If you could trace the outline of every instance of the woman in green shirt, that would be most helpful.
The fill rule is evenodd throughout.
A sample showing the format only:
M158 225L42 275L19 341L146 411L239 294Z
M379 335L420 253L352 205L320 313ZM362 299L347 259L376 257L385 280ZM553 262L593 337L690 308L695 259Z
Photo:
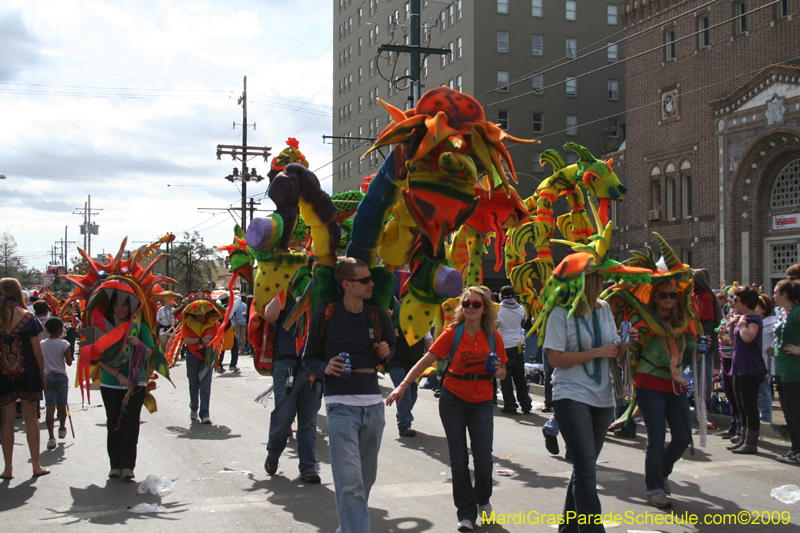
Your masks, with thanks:
M774 333L775 343L775 366L776 374L780 381L779 399L789 431L791 442L791 450L785 455L778 458L780 461L791 464L800 464L800 304L800 282L791 280L783 280L777 284L774 293L774 299L777 306L783 307L785 314L775 327Z

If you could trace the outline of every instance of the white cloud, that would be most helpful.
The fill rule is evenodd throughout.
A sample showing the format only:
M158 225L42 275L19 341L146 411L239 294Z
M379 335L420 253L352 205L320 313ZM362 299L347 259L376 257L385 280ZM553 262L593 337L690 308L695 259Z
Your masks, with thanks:
M79 216L71 214L91 193L93 206L104 209L96 219L101 228L92 250L115 249L126 234L134 241L152 239L169 231L176 232L196 227L211 244L229 244L234 220L225 212L198 212L199 207L239 206L240 192L222 177L241 164L215 158L216 145L240 143L242 114L236 102L242 90L242 76L248 75L249 123L257 122L257 129L248 131L249 145L269 145L277 155L288 137L298 137L313 170L330 161L332 151L320 139L331 130L332 27L331 4L328 0L309 0L290 7L279 1L210 2L62 0L8 0L0 15L0 83L0 102L0 171L9 177L0 184L5 206L0 212L0 231L11 231L33 266L44 266L48 249L68 230L70 240L83 240L78 235ZM256 159L250 165L266 176L268 163ZM264 193L267 181L249 186L248 193ZM330 164L318 172L320 179L332 174ZM329 178L322 185L330 191ZM261 209L272 205L264 199Z

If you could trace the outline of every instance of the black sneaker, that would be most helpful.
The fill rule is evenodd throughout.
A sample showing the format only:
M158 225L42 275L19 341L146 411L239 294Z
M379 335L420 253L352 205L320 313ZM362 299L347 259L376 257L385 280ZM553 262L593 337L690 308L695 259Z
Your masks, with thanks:
M553 408L551 405L547 405L547 403L541 410L542 413L551 413L553 412Z
M321 482L320 476L314 471L309 471L301 474L301 479L307 483L312 484L317 484ZM277 463L275 463L276 467L277 469Z
M545 446L548 452L552 455L559 455L559 448L558 441L557 437L552 435L548 434L545 427L542 427L542 432L545 439Z
M240 371L240 369L236 366L233 366L229 367L229 369L230 372L239 373Z
M409 427L410 428L399 428L399 436L402 437L415 437L417 433L417 432Z
M277 460L271 460L268 455L264 464L265 471L268 475L272 476L276 474L279 464Z

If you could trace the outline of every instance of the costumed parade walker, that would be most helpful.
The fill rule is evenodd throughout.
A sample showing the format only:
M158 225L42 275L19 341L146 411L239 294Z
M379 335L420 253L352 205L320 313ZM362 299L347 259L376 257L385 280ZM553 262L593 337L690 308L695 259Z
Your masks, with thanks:
M169 380L169 369L164 353L158 345L155 319L158 301L177 298L177 294L162 289L161 284L176 284L176 280L154 274L154 267L167 255L161 254L150 260L161 243L174 239L174 235L167 235L155 243L135 250L128 259L123 259L127 236L123 241L116 256L108 255L108 263L104 264L94 261L81 248L77 249L88 265L87 274L65 276L76 285L63 307L79 301L81 308L80 353L78 359L76 380L85 402L89 401L90 381L97 385L101 375L100 362L118 368L128 367L128 376L132 381L127 397L131 395L136 387L133 380L143 373L148 381L144 404L151 413L157 411L157 404L151 393L156 387L156 381L159 373ZM113 316L113 302L119 303L127 302L131 308L128 320L121 321ZM147 356L147 348L141 341L135 349L128 342L129 337L139 337L143 334L152 335L154 347Z

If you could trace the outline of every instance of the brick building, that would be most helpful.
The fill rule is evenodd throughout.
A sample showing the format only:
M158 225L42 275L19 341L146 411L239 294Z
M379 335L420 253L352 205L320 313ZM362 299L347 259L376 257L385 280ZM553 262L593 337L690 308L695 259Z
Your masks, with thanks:
M714 284L720 280L765 284L767 291L782 277L787 266L797 262L800 245L800 21L800 0L750 0L745 2L725 0L629 0L621 3L622 18L626 31L626 99L627 129L624 182L630 189L626 201L618 209L616 242L622 256L648 242L655 246L654 230L663 235L685 262L709 269Z

